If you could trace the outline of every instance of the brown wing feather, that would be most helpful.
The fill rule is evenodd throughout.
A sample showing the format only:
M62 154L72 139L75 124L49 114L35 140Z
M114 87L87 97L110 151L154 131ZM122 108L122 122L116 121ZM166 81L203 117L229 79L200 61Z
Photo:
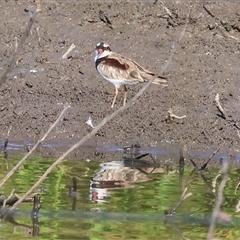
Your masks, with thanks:
M114 79L123 79L128 82L132 82L132 84L139 82L143 82L151 79L154 74L143 67L134 61L121 55L116 53L112 53L112 54L105 58L99 65L99 67L101 67L102 72L106 77ZM166 81L164 77L159 77L153 82L156 83L161 83L166 82Z
M131 75L132 69L131 62L132 61L118 54L112 53L112 54L103 59L99 64L98 67L102 68L101 69L102 74L111 79L121 79L125 80L129 84L134 84L139 82L139 80L142 81L136 77Z

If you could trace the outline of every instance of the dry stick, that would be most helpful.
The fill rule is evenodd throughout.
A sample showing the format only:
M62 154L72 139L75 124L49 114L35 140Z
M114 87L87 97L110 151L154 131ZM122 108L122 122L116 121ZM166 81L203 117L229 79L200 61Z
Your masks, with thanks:
M236 37L233 36L223 31L220 25L220 24L217 23L216 20L219 22L220 22L220 19L219 18L214 16L214 14L212 14L210 10L204 5L203 6L204 10L213 18L215 25L216 28L226 39L227 37L232 39L238 42L239 44L240 42L240 40Z
M176 50L176 43L173 43L169 58L167 62L160 73L160 75L162 75L164 71L165 71L172 61L173 56ZM190 9L186 17L186 22L179 38L177 41L177 43L178 45L181 41L184 35L189 22L189 21Z
M17 165L14 166L0 182L0 187L11 177L13 173L19 169L19 168L25 161L33 152L38 146L47 136L57 124L61 119L66 110L70 107L67 103L64 107L64 108L59 116L55 122L51 125L46 133L42 138L43 139L38 140L38 141L28 153L19 161Z
M160 3L163 8L167 13L168 15L172 17L172 14L170 10L166 7L162 1L160 1Z
M17 51L16 51L14 56L9 66L6 71L0 79L0 88L5 81L6 81L8 73L9 74L13 70L15 63L16 63L21 50L23 50L22 49L27 37L28 37L30 31L35 20L36 16L39 11L39 9L35 10L37 11L30 11L30 19L28 23L27 27L18 46Z
M236 206L236 212L240 212L240 200L238 200L238 202Z
M227 171L228 167L228 163L225 161L224 161L222 166L221 171L223 175L223 178L219 187L218 192L218 197L217 202L215 206L214 210L212 214L211 221L207 237L207 240L212 240L214 235L215 224L219 213L220 211L220 207L223 201L223 191L228 178Z
M74 150L79 147L86 141L96 134L105 124L111 120L120 113L122 112L134 104L134 103L144 92L156 78L156 75L154 75L149 82L147 82L131 100L126 103L126 105L117 110L110 115L106 116L92 131L75 144L68 150L50 166L34 185L10 208L10 211L12 211L28 196L42 183L50 172L59 164L65 159L67 155L71 153ZM172 50L168 60L164 67L162 68L161 75L169 65L171 63L176 47L176 43L172 49ZM186 22L181 34L180 38L178 39L178 43L180 42L183 37L187 27L189 18L190 10L187 16L186 21Z
M235 194L236 196L236 192L239 186L240 186L240 182L239 182L236 187L235 190Z
M65 53L63 54L62 59L66 59L68 54L76 47L74 43L71 44L71 45Z
M219 94L217 92L215 99L217 106L217 107L221 114L224 119L228 118L227 117L225 111L221 105L220 102L219 98Z
M210 161L218 152L221 148L221 146L219 146L219 148L214 152L212 154L209 158L206 163L201 166L201 170L204 170L207 166Z
M175 212L176 212L177 209L186 198L192 195L192 193L191 192L187 193L188 188L186 186L185 189L184 189L179 201L177 203L175 207L170 211Z
M15 190L16 189L13 189L10 195L11 196L7 196L9 197L3 201L3 203L2 207L4 208L8 200L10 200L13 195L13 194Z
M171 107L168 111L169 116L168 117L171 121L173 118L180 119L186 118L186 115L180 116L178 116L173 113L173 109Z
M217 105L217 107L220 113L221 113L220 117L221 117L228 122L228 123L236 128L237 128L237 133L239 137L240 137L240 136L239 132L240 128L236 122L237 121L232 120L231 118L227 117L226 113L222 106L221 106L219 98L219 94L216 94L215 100Z
M38 11L41 11L41 0L36 0L36 2L35 0Z
M15 38L15 54L17 52L18 48L18 40L16 36ZM19 59L16 59L16 63L15 63L17 67L18 65Z

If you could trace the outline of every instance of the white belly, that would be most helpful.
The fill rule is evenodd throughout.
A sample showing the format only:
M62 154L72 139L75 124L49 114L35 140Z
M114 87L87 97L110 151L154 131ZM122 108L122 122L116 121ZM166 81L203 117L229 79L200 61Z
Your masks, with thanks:
M98 66L97 69L99 73L104 79L113 84L116 88L120 88L123 85L133 85L139 83L139 81L128 81L124 79L115 79L109 78L104 75L99 68Z

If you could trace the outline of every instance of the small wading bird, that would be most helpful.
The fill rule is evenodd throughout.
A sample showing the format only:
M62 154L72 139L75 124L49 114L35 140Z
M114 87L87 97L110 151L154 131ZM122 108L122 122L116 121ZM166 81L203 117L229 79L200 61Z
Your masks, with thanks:
M95 50L96 54L95 59L95 66L98 71L103 78L112 83L115 87L115 93L111 108L113 108L118 94L118 90L123 84L125 93L124 96L123 107L126 103L127 95L127 89L126 85L132 85L143 82L148 81L153 77L154 73L147 70L134 61L121 55L111 51L110 46L102 42L97 44ZM167 82L166 78L159 76L152 82L155 84L159 84Z

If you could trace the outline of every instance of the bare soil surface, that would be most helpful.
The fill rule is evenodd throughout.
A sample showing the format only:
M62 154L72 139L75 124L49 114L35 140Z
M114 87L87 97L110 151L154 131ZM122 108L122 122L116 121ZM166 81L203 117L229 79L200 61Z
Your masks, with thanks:
M86 122L90 116L96 126L104 117L122 106L123 90L119 95L114 109L110 108L114 93L114 86L106 81L97 73L94 63L94 51L96 43L104 40L115 51L133 59L150 70L160 73L163 66L168 60L174 46L178 47L171 62L164 74L168 79L168 86L151 85L135 104L103 127L91 140L92 145L116 145L123 146L136 141L142 146L154 147L159 146L177 148L186 145L188 149L199 151L214 150L220 145L230 155L236 156L240 149L240 135L238 127L240 123L239 93L240 85L239 79L240 75L239 61L240 55L240 4L236 1L187 1L183 0L149 1L79 1L41 0L41 11L37 16L30 35L27 39L20 54L18 64L0 89L0 138L4 139L33 142L40 138L57 118L62 110L65 103L69 103L71 107L62 120L46 140L54 142L61 140L76 142L92 130ZM0 56L0 75L4 74L16 50L16 44L24 33L29 19L29 14L26 10L36 8L35 1L7 0L1 2L0 37L1 41ZM221 117L215 101L216 94L220 95L220 102L226 113L225 119ZM143 85L129 86L128 100L134 96ZM60 59L73 42L76 48L69 54L67 59ZM174 118L169 122L168 113L171 108L176 116L187 116L184 118ZM189 22L179 46L178 41L185 26L189 10Z

